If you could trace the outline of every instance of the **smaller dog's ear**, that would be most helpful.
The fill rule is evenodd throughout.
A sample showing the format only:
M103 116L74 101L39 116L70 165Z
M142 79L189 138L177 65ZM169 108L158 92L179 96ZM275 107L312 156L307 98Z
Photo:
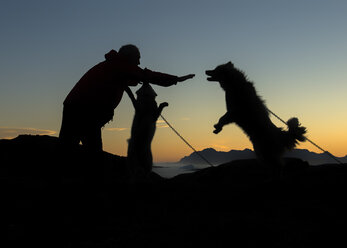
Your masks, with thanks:
M234 64L230 61L226 64L229 66L233 68L234 66Z

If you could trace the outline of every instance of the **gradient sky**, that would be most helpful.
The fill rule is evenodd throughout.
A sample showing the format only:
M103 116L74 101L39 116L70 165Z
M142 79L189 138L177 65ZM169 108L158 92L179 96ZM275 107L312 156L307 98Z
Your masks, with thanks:
M163 112L164 117L198 150L210 147L224 151L253 147L237 126L229 125L218 135L213 134L213 125L225 111L224 93L216 83L206 81L204 71L231 60L238 68L245 71L270 109L286 120L296 115L302 124L307 127L309 138L336 156L347 155L347 31L347 1L325 0L253 0L228 1L151 0L101 1L78 0L60 1L42 0L12 0L1 1L0 16L0 138L10 138L22 134L39 134L58 135L61 123L62 103L67 94L86 71L96 64L104 60L104 54L131 42L139 47L142 55L141 67L181 76L190 73L196 73L196 78L168 88L155 87L158 103L166 101L170 104ZM115 120L104 127L103 132L104 149L114 154L125 155L134 111L128 98L126 94L115 112ZM174 161L193 152L160 120L152 147L155 162ZM298 147L321 152L307 142ZM284 125L274 119L276 126Z

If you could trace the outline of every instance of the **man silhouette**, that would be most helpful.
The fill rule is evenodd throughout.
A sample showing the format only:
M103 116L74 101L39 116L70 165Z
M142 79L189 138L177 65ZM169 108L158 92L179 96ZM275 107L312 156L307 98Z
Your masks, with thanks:
M192 74L180 77L140 68L140 53L138 48L133 45L125 45L120 48L118 52L112 50L105 55L105 61L96 65L86 72L69 93L64 102L63 117L59 137L63 144L71 146L78 145L81 140L84 147L93 151L102 151L101 128L108 122L113 119L114 110L120 102L125 89L129 86L135 86L141 81L167 87L194 77L196 75Z

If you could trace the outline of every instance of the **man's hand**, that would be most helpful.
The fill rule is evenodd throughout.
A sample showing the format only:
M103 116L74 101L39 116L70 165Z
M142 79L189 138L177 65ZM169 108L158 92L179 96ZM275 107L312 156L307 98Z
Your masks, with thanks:
M190 75L181 76L183 77L178 77L178 81L177 79L178 82L182 82L188 79L190 79L196 76L194 75L196 74L188 74Z

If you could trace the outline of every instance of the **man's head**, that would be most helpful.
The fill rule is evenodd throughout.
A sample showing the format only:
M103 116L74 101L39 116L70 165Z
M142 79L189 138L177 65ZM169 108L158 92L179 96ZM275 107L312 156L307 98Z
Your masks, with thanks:
M120 55L132 64L139 65L140 63L140 58L141 58L139 50L135 45L128 44L121 47L118 52L119 54Z

